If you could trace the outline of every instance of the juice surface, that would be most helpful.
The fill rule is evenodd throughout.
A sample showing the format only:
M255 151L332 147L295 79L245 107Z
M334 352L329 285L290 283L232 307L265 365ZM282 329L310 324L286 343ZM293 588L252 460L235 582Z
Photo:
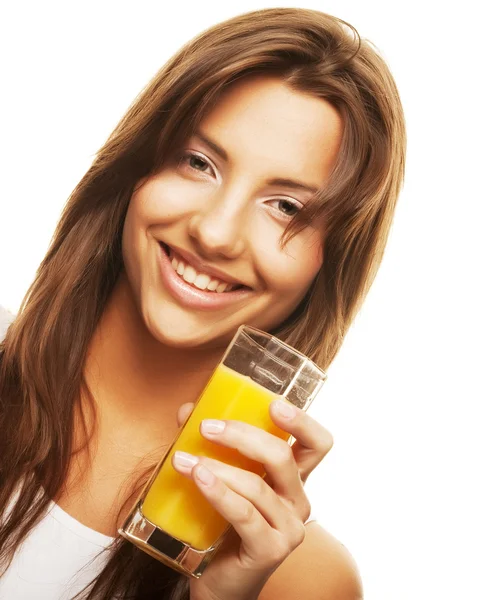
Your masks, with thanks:
M265 472L262 464L247 458L234 449L222 447L202 437L199 429L201 421L206 418L240 420L261 428L287 441L291 435L275 425L271 419L269 412L269 405L278 395L220 363L212 376L178 438L170 448L164 462L146 496L142 506L142 511L145 517L169 534L199 550L207 550L220 536L229 524L206 500L193 481L176 472L171 463L174 452L180 450L198 456L207 456L263 476Z

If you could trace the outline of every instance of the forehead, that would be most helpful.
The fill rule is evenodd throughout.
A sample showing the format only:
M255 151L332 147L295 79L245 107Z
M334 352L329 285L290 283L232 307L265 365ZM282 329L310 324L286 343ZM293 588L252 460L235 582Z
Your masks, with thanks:
M343 130L342 121L338 110L325 100L306 93L293 90L280 79L266 76L257 76L232 84L202 121L199 128L226 150L229 160L268 175L297 178L317 187L321 187L328 176L337 157Z

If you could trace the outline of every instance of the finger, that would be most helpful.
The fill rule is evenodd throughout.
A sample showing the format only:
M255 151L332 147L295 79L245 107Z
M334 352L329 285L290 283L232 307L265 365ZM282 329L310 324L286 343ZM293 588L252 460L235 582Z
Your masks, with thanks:
M279 427L292 434L302 447L314 451L323 456L333 447L333 438L331 433L326 428L304 411L288 402L283 399L279 399L270 403L270 414L273 420Z
M192 411L196 404L192 402L187 402L189 403L182 404L179 408L177 412L177 421L178 427L182 427L190 415Z
M284 400L280 399L270 403L270 416L277 426L293 435L296 441L292 446L292 451L300 472L303 482L323 459L333 447L334 441L332 434L322 425L304 411ZM284 410L287 409L286 413L279 411L282 401Z
M212 473L207 467L198 463L192 470L192 477L201 493L219 514L231 524L240 537L245 550L248 554L256 560L261 557L262 552L261 545L262 540L270 540L275 533L275 531L253 504L232 490Z
M195 456L181 452L174 452L172 463L175 469L184 475L192 478L192 467L199 463L205 466L230 489L248 500L252 503L272 527L283 532L296 528L298 537L300 527L309 515L310 507L308 501L308 514L296 515L280 498L262 477L254 473L205 456Z
M293 503L303 502L305 497L303 486L291 447L287 442L264 430L244 422L235 420L218 421L207 419L201 422L201 434L207 439L221 445L235 449L248 458L263 464L264 468L271 480L277 493ZM225 428L215 433L216 424Z

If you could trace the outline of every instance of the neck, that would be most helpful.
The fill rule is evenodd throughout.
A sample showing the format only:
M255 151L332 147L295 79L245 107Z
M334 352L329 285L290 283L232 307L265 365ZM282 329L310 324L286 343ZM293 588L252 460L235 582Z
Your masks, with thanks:
M135 303L126 277L122 276L117 283L89 344L83 373L92 398L82 390L81 400L82 414L75 412L73 444L75 448L64 487L55 500L67 512L88 526L108 535L116 535L117 525L138 497L137 483L145 472L156 465L178 433L177 412L181 404L197 400L223 353L223 349L181 349L169 347L155 339L148 330ZM90 439L87 445L86 430L90 431ZM96 409L94 422L92 408Z
M223 349L182 349L169 347L154 338L148 330L136 305L127 278L123 275L118 281L91 340L85 365L85 377L98 409L100 426L116 433L122 432L124 440L137 445L144 444L150 448L155 444L165 444L177 429L176 415L180 404L196 401L223 353Z

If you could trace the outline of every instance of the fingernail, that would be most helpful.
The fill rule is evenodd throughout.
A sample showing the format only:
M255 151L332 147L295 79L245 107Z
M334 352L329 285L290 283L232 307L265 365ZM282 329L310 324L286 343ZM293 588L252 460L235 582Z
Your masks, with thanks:
M202 433L213 434L218 434L223 432L225 428L225 422L219 420L211 419L204 419L201 424L201 429Z
M191 468L198 463L198 458L190 454L180 451L176 451L173 456L175 464L180 467Z
M283 417L287 419L293 418L296 414L295 407L285 401L281 400L277 400L275 403L275 407L278 413Z
M196 475L200 482L204 484L205 485L211 485L215 482L215 477L212 472L207 469L204 465L200 465L198 469L196 471Z

